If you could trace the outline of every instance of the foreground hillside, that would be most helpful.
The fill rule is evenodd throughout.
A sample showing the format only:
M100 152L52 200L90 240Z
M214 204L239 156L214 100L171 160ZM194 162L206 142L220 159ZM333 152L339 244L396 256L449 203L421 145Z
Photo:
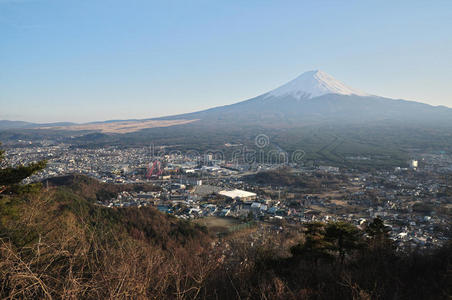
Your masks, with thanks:
M134 208L107 208L96 205L95 199L104 195L138 187L103 184L80 175L49 180L49 188L33 194L0 197L0 298L48 298L116 299L131 298L177 299L383 299L447 299L451 297L452 275L452 249L450 245L427 253L397 253L386 236L384 228L377 222L363 230L344 223L316 224L295 228L302 236L293 235L294 241L290 246L283 242L286 238L283 229L277 236L270 231L262 236L259 245L250 244L246 236L258 234L253 228L218 240L203 227L165 215L150 207ZM289 225L278 224L284 228Z
M7 196L0 199L0 297L25 298L94 298L98 299L136 296L161 297L165 295L181 293L196 284L192 278L203 272L201 262L207 259L210 239L201 227L166 216L151 208L109 209L95 205L89 196L90 192L85 195L77 188L81 186L88 187L86 178L78 178L67 186L52 187L37 194L21 196ZM102 191L98 183L91 185L93 191Z

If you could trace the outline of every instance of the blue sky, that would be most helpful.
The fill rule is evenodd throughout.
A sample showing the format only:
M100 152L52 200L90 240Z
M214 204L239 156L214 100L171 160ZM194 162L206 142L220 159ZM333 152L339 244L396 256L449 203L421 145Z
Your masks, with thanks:
M395 98L411 99L438 105L452 106L452 1L279 1L251 0L160 1L34 0L0 0L0 119L21 120L37 122L72 121L79 122L112 119L145 118L187 112L237 102L261 94L290 80L307 70L320 69L351 86L369 93Z

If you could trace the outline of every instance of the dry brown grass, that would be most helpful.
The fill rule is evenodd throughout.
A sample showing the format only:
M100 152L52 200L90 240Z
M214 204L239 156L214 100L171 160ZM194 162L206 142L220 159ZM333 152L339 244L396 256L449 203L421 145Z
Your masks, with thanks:
M51 191L43 195L36 196L20 205L21 214L4 224L9 228L3 228L0 237L0 299L131 299L195 299L201 291L210 275L217 267L217 261L207 248L200 247L199 241L187 241L184 246L180 245L165 250L144 240L134 239L124 231L116 228L102 228L100 224L93 227L93 220L69 211L62 211L59 203L51 200L53 192ZM6 233L13 233L18 226L21 230L20 235L35 237L23 243L8 237Z
M121 121L109 123L84 124L78 125L65 126L51 127L40 127L37 129L49 129L60 130L81 131L86 130L93 131L99 131L105 133L126 133L135 132L144 129L162 127L169 127L171 126L187 124L198 121L197 119L190 120L184 119L180 119L178 120L157 120L135 121Z

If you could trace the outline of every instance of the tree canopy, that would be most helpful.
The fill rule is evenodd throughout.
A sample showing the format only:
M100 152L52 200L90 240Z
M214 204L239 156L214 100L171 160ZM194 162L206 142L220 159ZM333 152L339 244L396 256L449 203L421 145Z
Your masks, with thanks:
M34 184L22 185L21 183L24 179L29 177L37 172L42 171L48 163L44 160L37 162L33 162L27 165L21 165L14 167L8 167L0 169L0 194L9 194L25 192L34 190L40 185ZM0 164L4 159L4 150L0 150Z
M346 256L356 250L362 248L364 242L362 232L354 225L344 222L337 222L324 223L316 222L306 224L305 237L304 242L297 244L291 248L291 252L294 256L310 260L316 264L319 259L323 259L330 260L337 255L340 259L341 263L343 263Z

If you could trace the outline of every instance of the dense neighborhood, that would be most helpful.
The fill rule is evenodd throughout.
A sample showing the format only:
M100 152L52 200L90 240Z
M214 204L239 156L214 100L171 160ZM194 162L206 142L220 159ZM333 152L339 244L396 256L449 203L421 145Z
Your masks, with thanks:
M379 216L391 229L391 237L402 247L429 247L441 245L447 238L444 233L450 228L450 217L452 213L452 196L450 186L452 167L452 158L444 153L423 153L405 165L390 170L361 171L324 165L306 167L302 165L252 163L243 165L233 161L217 160L211 155L198 156L178 154L150 155L148 148L126 148L110 147L94 149L73 148L69 145L52 143L36 145L19 140L18 144L7 146L5 165L18 165L42 159L48 160L48 166L43 172L30 178L29 181L40 181L45 184L47 178L75 173L88 175L103 182L118 183L151 183L156 187L155 191L121 192L115 198L99 200L97 204L109 207L153 206L162 212L184 219L198 219L207 217L232 218L245 222L249 221L270 223L281 222L292 224L315 221L326 221L344 220L360 226ZM278 182L279 178L290 178L294 183ZM276 180L265 180L265 174L272 174Z

